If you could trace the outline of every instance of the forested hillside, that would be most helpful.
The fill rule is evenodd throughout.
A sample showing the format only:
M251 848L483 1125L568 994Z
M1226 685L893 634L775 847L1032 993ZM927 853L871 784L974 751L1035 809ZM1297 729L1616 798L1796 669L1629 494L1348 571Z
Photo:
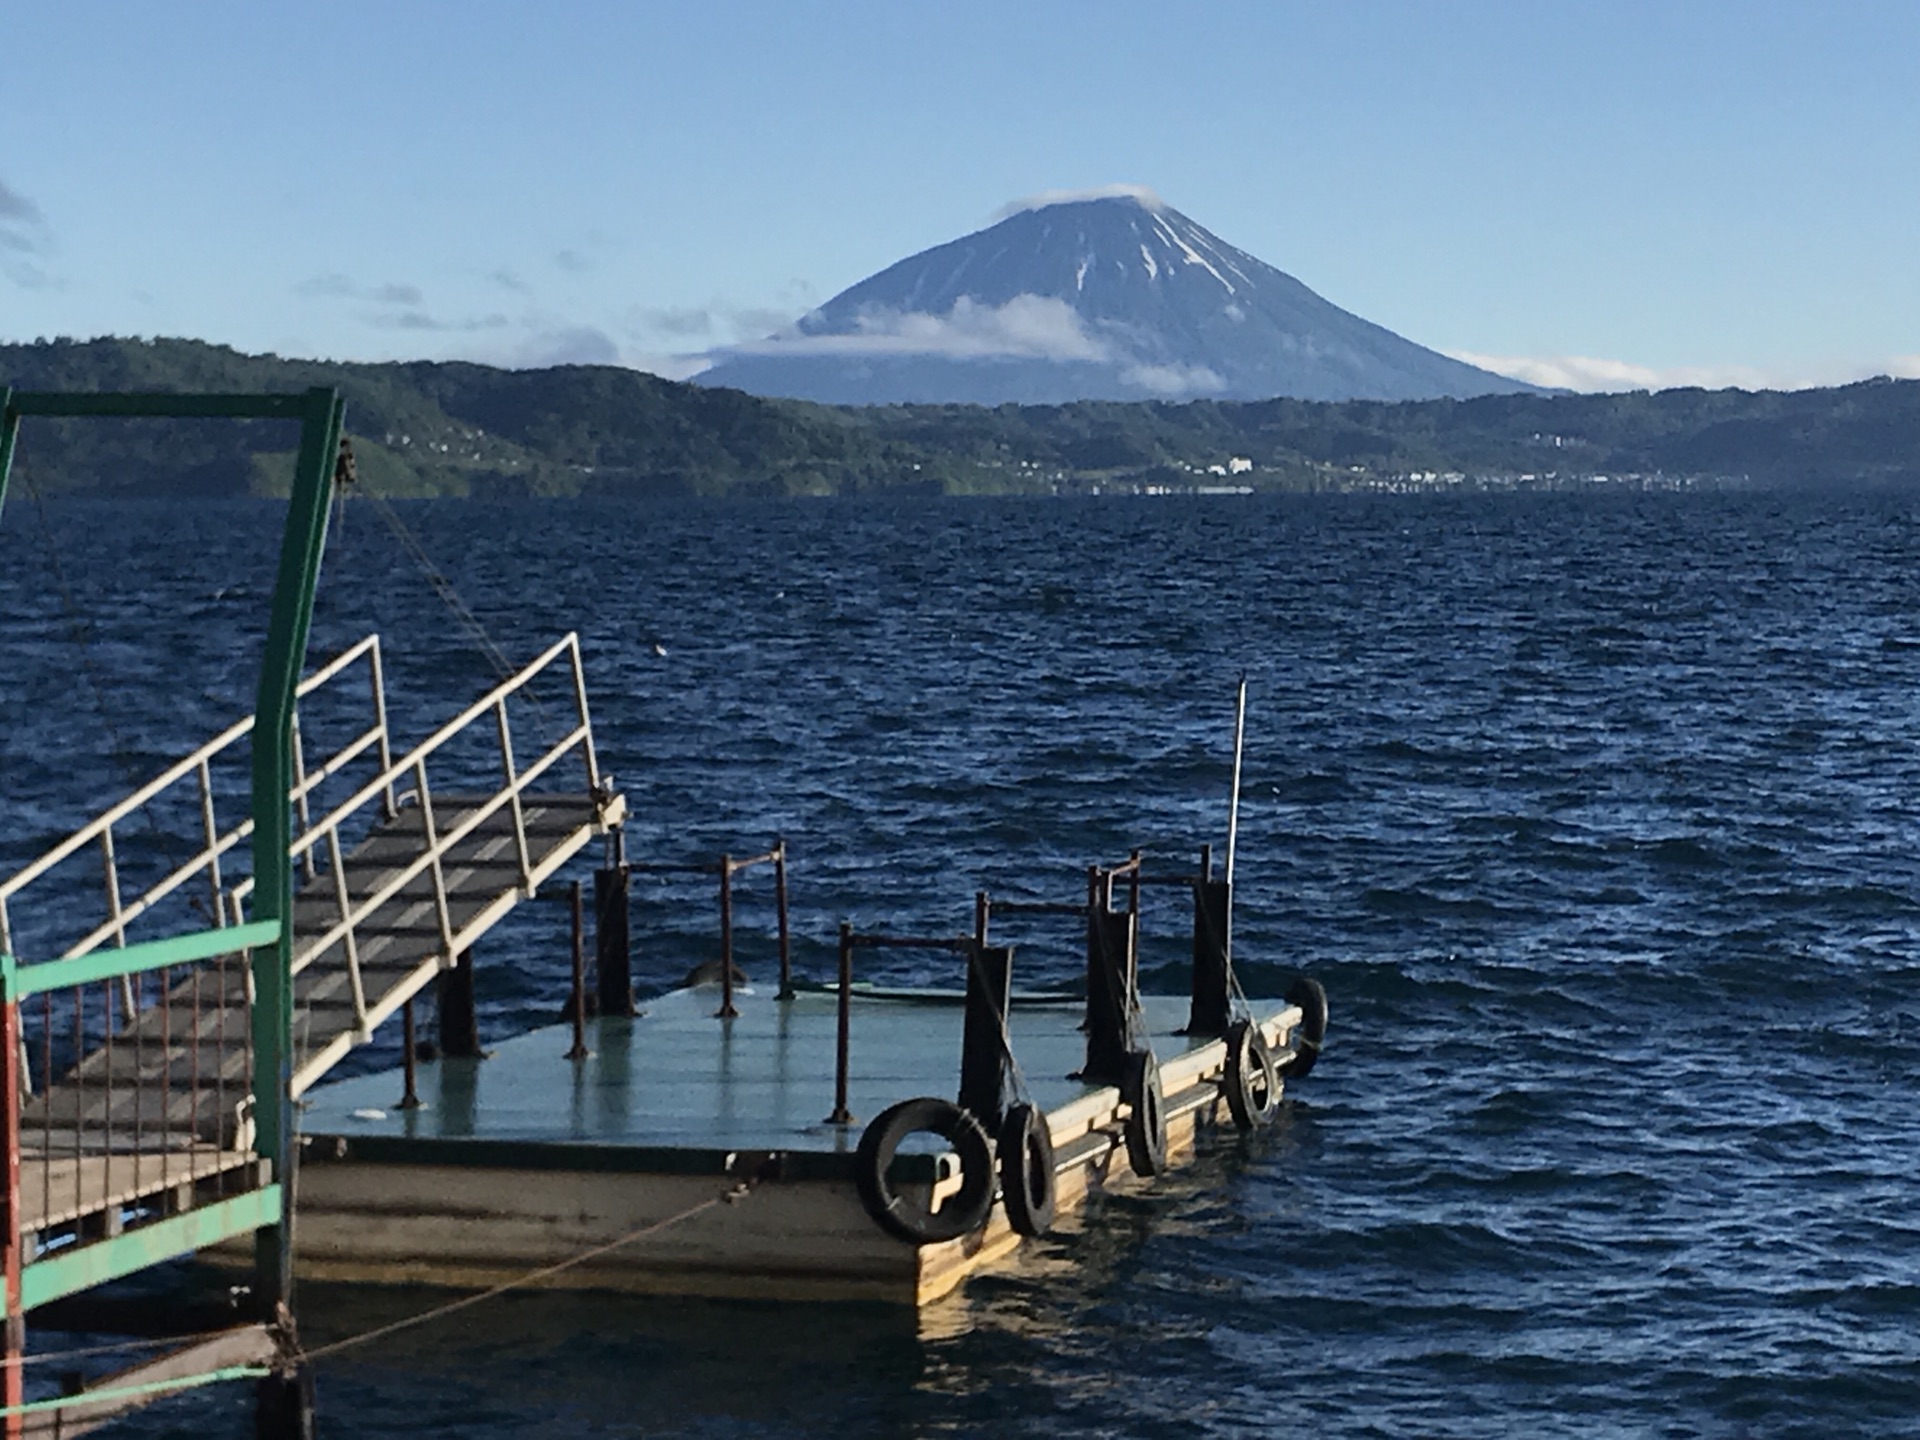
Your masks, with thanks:
M682 384L614 366L512 371L461 363L349 364L250 356L199 341L106 339L0 346L0 383L28 390L295 391L322 384L341 388L364 485L387 495L573 495L587 492L636 497L912 492L1068 492L1238 484L1287 490L1707 483L1753 485L1920 481L1920 381L1876 380L1834 389L1776 392L1678 390L1604 395L1520 395L1405 403L1289 401L836 408ZM271 494L286 484L295 438L286 427L262 422L34 421L23 428L16 471L37 493Z

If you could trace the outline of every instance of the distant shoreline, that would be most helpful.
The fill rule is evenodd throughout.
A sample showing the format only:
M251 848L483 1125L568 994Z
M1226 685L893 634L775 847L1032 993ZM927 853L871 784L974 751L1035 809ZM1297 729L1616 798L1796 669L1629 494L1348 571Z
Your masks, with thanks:
M1827 389L1780 392L1678 390L1590 395L1507 395L1436 401L1087 402L1038 407L910 406L839 408L697 387L611 366L512 371L461 363L330 364L251 355L197 341L107 339L0 346L0 381L31 390L295 391L326 384L342 390L362 486L385 497L490 499L598 496L641 502L694 498L850 495L1176 494L1212 490L1297 493L1755 489L1831 484L1920 485L1920 381L1880 379ZM294 440L270 422L33 423L23 427L15 478L38 494L271 495L285 492Z

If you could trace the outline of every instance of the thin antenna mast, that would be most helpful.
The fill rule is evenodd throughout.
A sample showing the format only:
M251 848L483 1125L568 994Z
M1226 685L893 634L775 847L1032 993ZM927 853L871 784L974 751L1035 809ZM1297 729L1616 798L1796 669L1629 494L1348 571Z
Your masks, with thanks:
M1241 780L1247 693L1247 680L1244 674L1240 677L1238 686L1234 740L1234 752L1229 824L1225 866L1225 879L1230 888L1234 878L1238 815L1241 790Z

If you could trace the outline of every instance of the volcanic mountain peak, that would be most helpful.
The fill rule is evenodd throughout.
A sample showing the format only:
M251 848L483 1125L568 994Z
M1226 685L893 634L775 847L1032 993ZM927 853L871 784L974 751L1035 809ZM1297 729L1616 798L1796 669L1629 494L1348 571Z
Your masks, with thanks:
M1016 203L990 228L900 261L843 292L781 334L732 350L698 382L835 403L1058 403L1080 399L1207 398L1412 399L1524 390L1529 387L1425 349L1332 305L1297 280L1216 236L1142 187L1125 185L1096 191L1054 192Z

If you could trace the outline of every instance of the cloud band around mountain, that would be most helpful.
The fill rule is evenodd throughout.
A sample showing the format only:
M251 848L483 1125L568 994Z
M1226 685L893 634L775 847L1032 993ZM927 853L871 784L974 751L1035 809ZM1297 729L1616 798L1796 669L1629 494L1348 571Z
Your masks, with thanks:
M1883 375L1904 379L1920 379L1920 354L1893 356L1865 362L1845 362L1790 371L1738 365L1656 367L1606 358L1575 355L1534 357L1493 355L1464 351L1448 351L1452 358L1543 387L1587 393L1696 387L1705 389L1790 390L1840 385Z
M807 333L804 328L724 349L721 355L800 356L824 355L927 356L954 359L1007 358L1105 362L1117 358L1106 340L1092 332L1071 306L1056 298L1022 293L999 306L985 305L964 296L945 314L876 309L863 310L855 319L856 330L843 333Z

